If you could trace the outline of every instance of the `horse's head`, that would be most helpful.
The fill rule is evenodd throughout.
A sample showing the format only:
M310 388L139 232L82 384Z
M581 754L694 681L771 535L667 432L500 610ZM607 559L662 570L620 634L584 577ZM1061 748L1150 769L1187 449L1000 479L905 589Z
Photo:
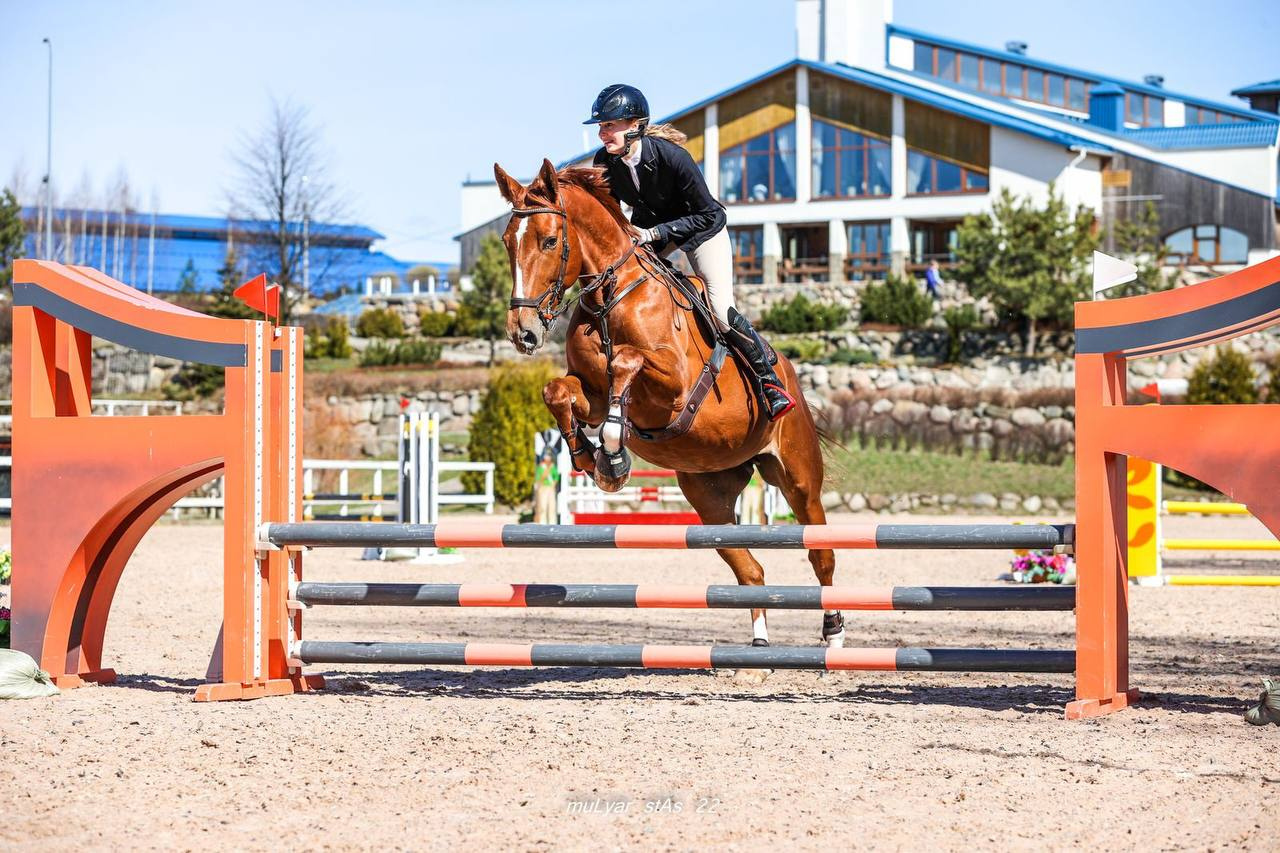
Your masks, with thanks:
M546 332L572 279L568 278L570 254L568 217L555 169L549 160L544 160L542 167L534 181L526 188L495 163L495 177L502 197L512 205L513 214L503 237L511 262L513 286L506 326L508 337L519 352L530 355L545 342Z

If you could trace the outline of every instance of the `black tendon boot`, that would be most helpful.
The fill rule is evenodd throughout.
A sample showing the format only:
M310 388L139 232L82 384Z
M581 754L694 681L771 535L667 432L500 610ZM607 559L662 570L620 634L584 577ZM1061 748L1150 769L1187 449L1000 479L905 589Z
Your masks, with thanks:
M747 319L731 306L727 311L730 323L726 339L737 351L750 369L749 378L759 399L770 420L776 420L794 408L796 402L785 389L770 363L766 345Z

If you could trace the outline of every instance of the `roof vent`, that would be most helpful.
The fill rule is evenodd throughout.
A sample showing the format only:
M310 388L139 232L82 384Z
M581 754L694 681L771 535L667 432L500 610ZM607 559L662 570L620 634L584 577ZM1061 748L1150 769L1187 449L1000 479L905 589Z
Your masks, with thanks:
M1005 43L1005 48L1008 52L1019 55L1025 56L1029 45L1023 41L1012 40Z
M1155 87L1163 87L1165 79L1163 75L1154 74L1144 75L1144 81L1147 85Z

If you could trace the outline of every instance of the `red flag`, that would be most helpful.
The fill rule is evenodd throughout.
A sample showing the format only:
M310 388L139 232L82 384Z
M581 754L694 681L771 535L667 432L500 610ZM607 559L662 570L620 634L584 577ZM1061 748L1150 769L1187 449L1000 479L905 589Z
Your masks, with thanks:
M1161 390L1158 383L1153 382L1140 388L1140 392L1147 396L1152 398L1158 403L1162 402Z
M280 289L279 285L268 285L265 273L259 275L237 288L233 294L249 307L266 315L268 319L275 317L278 322L279 317Z

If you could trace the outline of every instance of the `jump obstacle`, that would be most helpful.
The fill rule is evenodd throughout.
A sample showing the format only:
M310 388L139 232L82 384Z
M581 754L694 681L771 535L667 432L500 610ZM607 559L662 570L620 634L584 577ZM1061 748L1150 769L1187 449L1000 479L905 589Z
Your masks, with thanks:
M1162 516L1167 515L1250 515L1249 506L1234 502L1168 501L1162 500L1162 466L1131 457L1128 462L1129 548L1129 578L1140 585L1201 586L1280 586L1280 574L1187 574L1166 572L1164 551L1204 552L1206 561L1211 560L1207 552L1261 552L1280 551L1280 541L1274 539L1171 539L1164 536ZM1280 570L1280 559L1273 565Z
M91 269L23 259L15 264L14 369L14 523L13 640L65 687L115 676L102 666L102 640L112 596L128 557L145 531L181 494L223 472L228 483L224 535L224 637L215 680L198 688L196 699L245 699L311 689L323 682L301 670L308 663L414 663L424 665L687 667L711 666L825 669L1076 672L1076 699L1066 707L1070 719L1122 709L1138 696L1128 681L1126 455L1160 461L1240 498L1272 532L1280 531L1280 492L1272 487L1280 452L1277 406L1127 406L1126 360L1214 344L1280 321L1280 258L1193 287L1076 307L1077 519L1075 526L889 525L763 527L399 525L301 521L301 330L260 321L209 318L154 300ZM303 640L304 602L319 603L320 590L302 582L302 547L344 547L369 542L408 547L735 547L971 548L1074 547L1079 575L1074 599L1077 641L1074 650L889 649L358 643ZM178 430L161 419L93 418L89 406L91 335L156 354L223 367L227 393L222 415L184 417ZM332 593L353 602L376 595L397 601L478 601L474 606L531 606L556 597L567 607L594 600L625 607L660 601L694 606L700 594L638 586L627 592L520 586L483 592L465 583L454 588L389 591L369 584ZM994 589L977 594L931 587L929 593L816 589L817 596L889 610L900 600L1000 605L998 609L1064 609L1065 596L1026 598L1024 589ZM811 606L813 597L766 585L725 598L725 606L747 606L753 595L776 596L770 607ZM713 586L700 593L706 607L720 595Z

